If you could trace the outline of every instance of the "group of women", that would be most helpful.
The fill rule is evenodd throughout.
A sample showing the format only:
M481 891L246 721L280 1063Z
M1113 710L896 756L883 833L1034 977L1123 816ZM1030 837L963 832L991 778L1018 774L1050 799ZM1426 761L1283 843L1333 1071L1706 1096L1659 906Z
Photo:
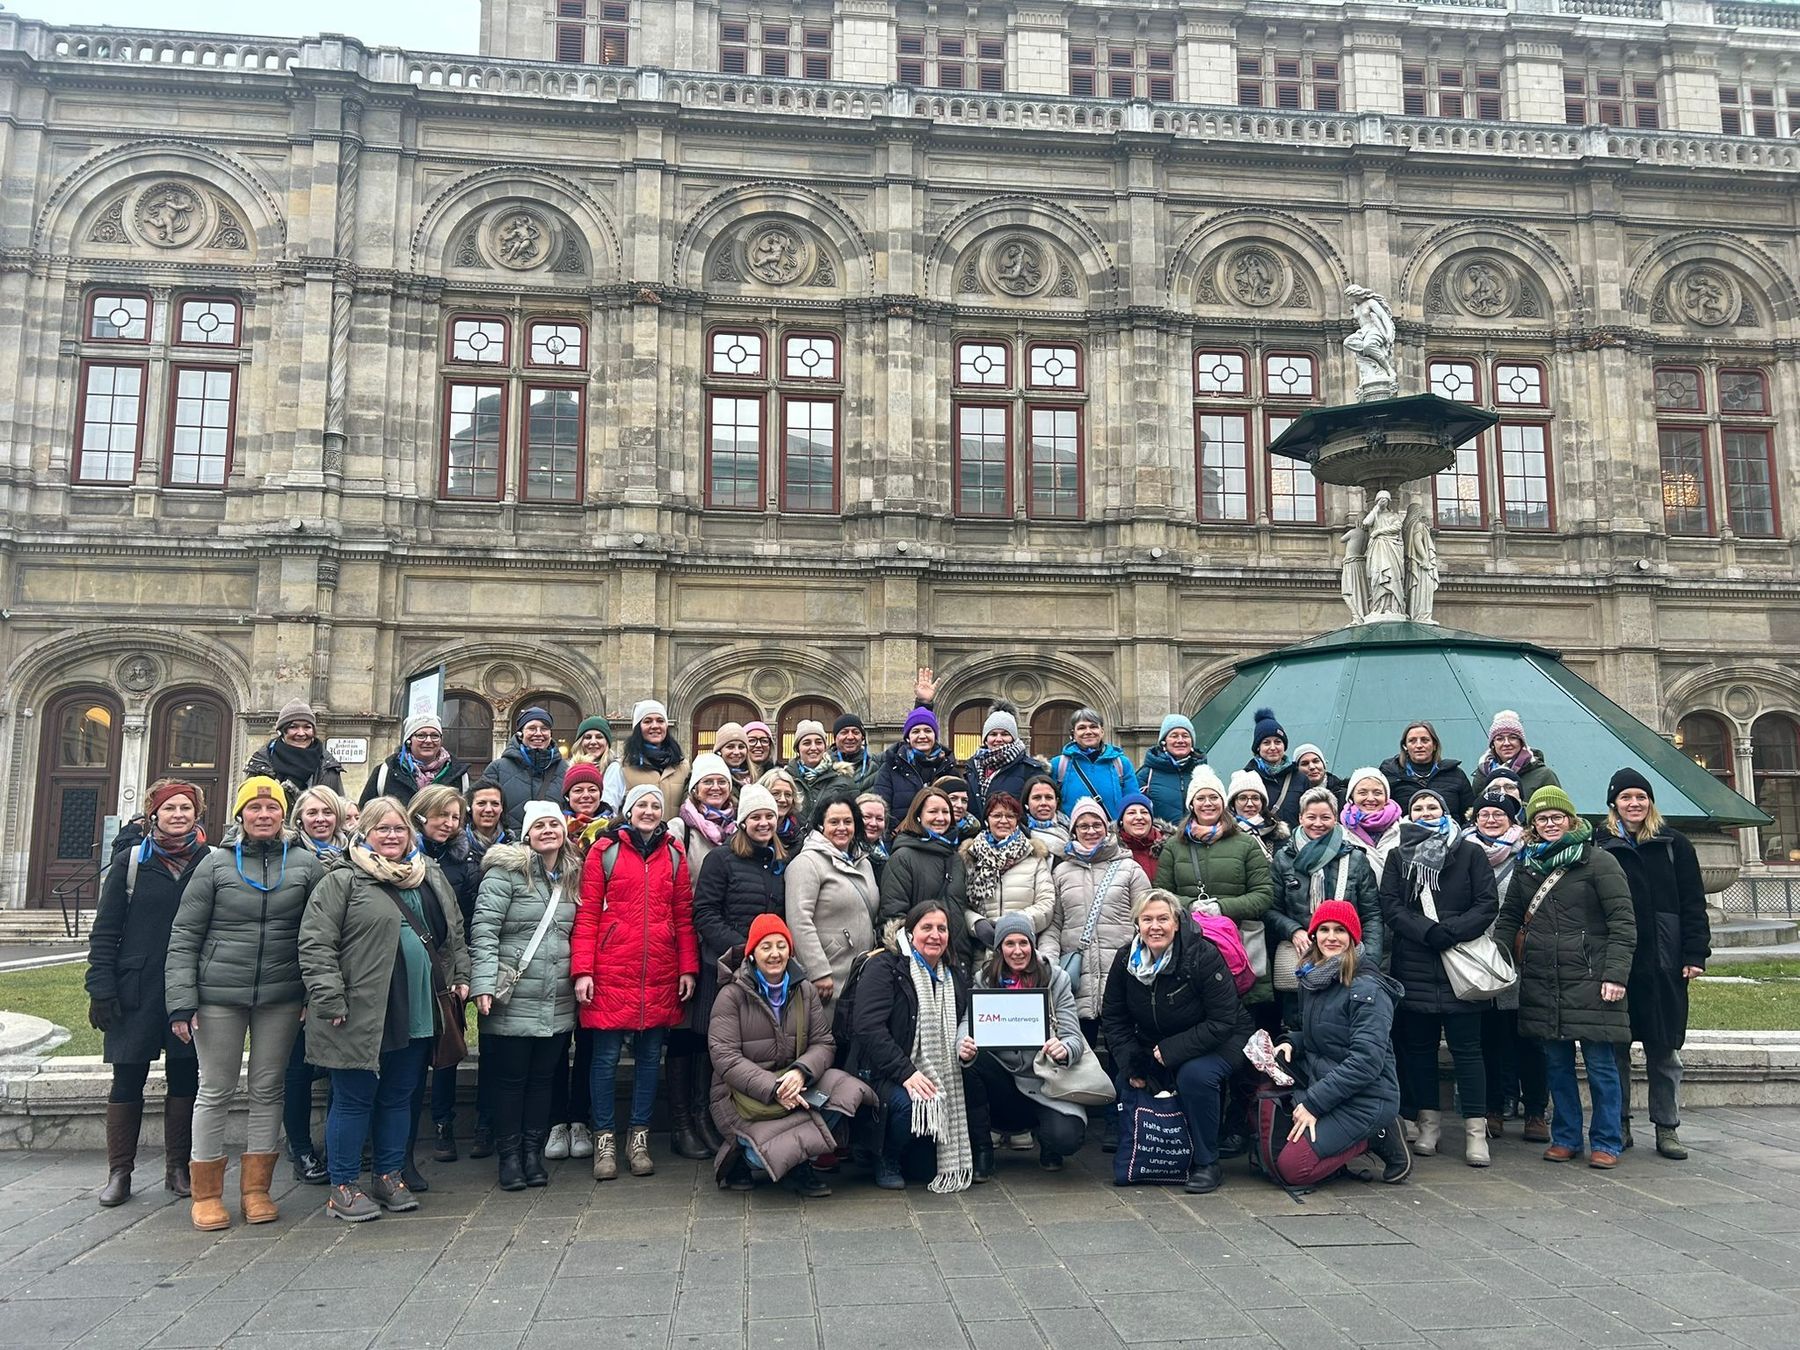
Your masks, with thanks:
M505 753L476 778L447 752L438 719L416 715L351 805L308 705L291 703L250 763L222 841L204 838L200 789L163 779L117 842L92 935L88 991L114 1072L103 1205L128 1199L150 1065L165 1060L165 1180L203 1229L226 1228L224 1119L242 1079L249 1104L248 1143L239 1163L242 1219L267 1223L283 1124L298 1179L329 1185L328 1212L352 1223L419 1206L414 1142L429 1102L437 1160L457 1158L455 1064L469 1004L481 1019L473 1158L494 1155L503 1190L546 1185L548 1160L589 1157L595 1180L653 1173L649 1133L660 1096L679 1156L711 1159L719 1186L746 1189L768 1179L818 1197L843 1158L861 1156L881 1187L955 1190L993 1175L996 1144L1029 1150L1051 1171L1085 1143L1089 1120L1070 1085L1099 1061L1115 1089L1174 1093L1188 1124L1193 1193L1220 1185L1219 1159L1245 1149L1252 1099L1269 1078L1298 1080L1280 1171L1289 1184L1316 1185L1368 1150L1395 1181L1443 1139L1439 1043L1449 1044L1466 1161L1480 1167L1513 1114L1549 1159L1612 1167L1631 1142L1623 1086L1630 1042L1643 1040L1658 1152L1685 1157L1676 1129L1687 984L1710 954L1694 849L1657 814L1650 782L1630 767L1613 776L1602 826L1583 820L1512 712L1496 714L1472 781L1423 721L1404 727L1395 758L1339 779L1316 744L1293 752L1274 712L1257 710L1249 762L1222 780L1176 713L1136 770L1091 708L1076 713L1062 754L1033 760L1008 705L996 704L966 765L942 741L927 670L898 744L873 754L860 718L800 723L786 766L766 724L727 725L691 760L660 702L638 702L622 743L602 715L562 734L542 707L521 710ZM985 1049L970 1035L971 990L1041 990L1050 1034L1041 1048ZM1521 976L1509 996L1471 1002L1450 981L1444 953L1487 936L1513 954ZM314 1078L329 1081L322 1158L312 1141ZM1586 1133L1574 1066L1580 1047L1594 1108ZM629 1040L633 1067L622 1126L616 1077ZM1117 1145L1120 1113L1101 1111L1101 1147Z

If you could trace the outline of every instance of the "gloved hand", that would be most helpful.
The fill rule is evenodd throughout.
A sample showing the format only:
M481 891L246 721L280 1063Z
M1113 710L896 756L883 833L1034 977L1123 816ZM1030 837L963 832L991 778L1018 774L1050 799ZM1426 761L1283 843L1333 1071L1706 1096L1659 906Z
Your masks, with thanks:
M995 945L995 922L985 918L975 920L972 928L975 938L984 947L992 949Z
M118 998L91 999L88 1012L90 1026L103 1032L109 1031L123 1019L123 1010Z

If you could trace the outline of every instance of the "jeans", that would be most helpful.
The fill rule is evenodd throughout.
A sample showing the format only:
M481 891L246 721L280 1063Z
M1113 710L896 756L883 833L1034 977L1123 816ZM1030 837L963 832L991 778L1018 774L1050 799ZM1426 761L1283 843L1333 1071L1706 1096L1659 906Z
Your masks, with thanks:
M1209 1166L1218 1162L1218 1148L1221 1093L1235 1066L1218 1053L1208 1053L1186 1061L1175 1072L1175 1088L1188 1122L1193 1152L1193 1167Z
M1466 1120L1487 1115L1487 1085L1481 1045L1481 1014L1479 1010L1441 1014L1412 1011L1403 1002L1394 1019L1400 1060L1406 1067L1401 1077L1403 1114L1414 1119L1420 1110L1438 1111L1442 1106L1437 1054L1440 1037L1451 1049L1459 1110Z
M1622 1103L1620 1074L1611 1042L1584 1040L1579 1043L1586 1068L1593 1111L1589 1134L1593 1151L1617 1154L1622 1150ZM1579 1153L1583 1143L1583 1107L1575 1070L1576 1041L1546 1041L1542 1043L1546 1060L1549 1086L1554 1109L1551 1125L1552 1143Z
M590 1080L590 1124L595 1133L613 1132L616 1101L616 1074L627 1036L633 1040L634 1070L630 1126L647 1127L651 1122L660 1079L661 1057L668 1029L659 1027L640 1031L594 1030L592 1040L593 1047Z
M551 1093L553 1077L566 1071L569 1037L567 1032L543 1037L488 1035L482 1041L483 1056L493 1081L496 1100L494 1127L497 1138L505 1141L524 1133L542 1138L551 1127Z
M429 1062L432 1038L417 1038L400 1048L381 1054L379 1072L359 1069L330 1069L331 1097L326 1123L326 1151L332 1185L353 1185L359 1180L364 1143L373 1138L373 1173L378 1176L401 1172L413 1123L412 1104L416 1087Z
M990 1129L1009 1133L1035 1131L1042 1151L1048 1154L1066 1157L1078 1151L1085 1139L1085 1119L1033 1100L1020 1091L1010 1071L990 1053L981 1053L974 1061L966 1078L978 1079L983 1089L983 1120L977 1123L975 1093L968 1093L971 1134L977 1145L984 1142Z
M112 1064L112 1079L108 1103L143 1103L144 1091L152 1064L146 1062ZM177 1100L195 1098L198 1087L198 1065L194 1058L165 1056L166 1098Z
M312 1131L313 1085L316 1080L327 1075L307 1062L305 1028L303 1023L290 1054L284 1077L283 1110L284 1128L290 1155L313 1151Z
M1649 1114L1654 1125L1676 1129L1679 1125L1678 1095L1684 1068L1677 1048L1644 1043ZM1621 1081L1622 1111L1627 1119L1630 1114L1630 1042L1615 1043L1615 1055Z
M240 1079L244 1074L245 1039L249 1040L247 1091L249 1102L246 1152L256 1154L276 1152L279 1147L284 1079L293 1041L300 1029L302 1004L294 1003L249 1008L206 1005L197 1010L198 1024L193 1036L199 1065L199 1084L194 1112L192 1157L196 1161L210 1161L224 1157L227 1116Z

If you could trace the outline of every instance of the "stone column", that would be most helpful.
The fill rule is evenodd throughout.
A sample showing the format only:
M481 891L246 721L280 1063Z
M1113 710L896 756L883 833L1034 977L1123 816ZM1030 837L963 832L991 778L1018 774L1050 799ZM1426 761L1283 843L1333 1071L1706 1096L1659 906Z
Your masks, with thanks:
M1664 56L1664 102L1669 130L1718 133L1720 129L1717 59L1714 49L1678 45Z
M1749 735L1733 737L1734 775L1740 795L1755 802L1753 743ZM1745 867L1761 868L1762 863L1759 827L1746 826L1739 829L1739 840Z
M1178 93L1183 101L1220 106L1237 105L1236 76L1236 35L1233 23L1221 20L1190 19L1184 24L1178 54Z
M1360 113L1381 112L1398 114L1403 111L1401 68L1401 41L1399 32L1382 29L1356 29L1346 34L1344 41L1344 84L1341 100L1343 107Z

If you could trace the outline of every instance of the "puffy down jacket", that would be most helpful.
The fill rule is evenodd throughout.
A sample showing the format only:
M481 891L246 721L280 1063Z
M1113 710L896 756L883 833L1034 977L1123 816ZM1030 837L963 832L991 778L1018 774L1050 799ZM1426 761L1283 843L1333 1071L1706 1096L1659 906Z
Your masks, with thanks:
M677 986L680 975L698 976L699 956L692 915L692 893L685 854L660 825L647 842L628 826L601 837L589 851L582 871L581 898L571 941L571 977L594 979L594 999L579 1011L580 1025L588 1029L638 1030L679 1025L684 1013ZM612 876L605 876L610 857Z
M298 929L310 893L324 871L311 849L290 831L274 839L213 849L192 869L171 929L165 965L165 1003L170 1016L206 1005L249 1007L302 1003L305 997L298 955Z

